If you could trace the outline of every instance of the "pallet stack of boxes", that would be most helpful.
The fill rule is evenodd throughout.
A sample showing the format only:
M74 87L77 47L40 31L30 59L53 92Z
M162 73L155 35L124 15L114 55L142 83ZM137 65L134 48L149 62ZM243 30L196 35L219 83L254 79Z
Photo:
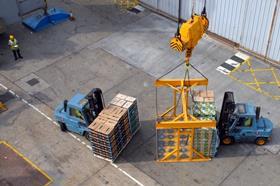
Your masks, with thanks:
M178 130L180 130L180 134L181 133L179 137L180 138L179 145L180 150L179 153L179 157L182 158L187 158L188 156L188 137L189 137L186 133L190 132L190 129L173 129L169 128L171 129L157 129L157 153L158 159L161 159L166 156L171 152L175 150L177 146L178 140ZM175 153L168 158L169 159L176 159Z
M177 130L175 129L157 129L157 151L158 159L160 159L164 157L169 153L175 150L176 146L177 138ZM176 158L171 156L170 159Z
M128 110L128 116L130 127L130 129L133 135L135 134L140 127L140 124L138 111L137 102L136 98L135 98L121 94L117 94L115 98L113 98L112 102L111 100L111 104L115 105Z
M193 91L193 115L197 118L201 120L215 120L216 116L216 109L215 105L214 92L212 91ZM202 154L207 157L214 157L217 151L217 147L219 146L219 139L217 133L217 129L215 128L202 128L198 129L195 129L195 134L194 143L193 145L196 150Z
M97 155L110 160L114 161L129 142L140 127L140 125L137 108L136 99L131 97L119 94L112 100L112 102L110 105L102 110L102 111L89 127L90 133L90 139L93 152ZM129 106L126 101L121 107L120 105L113 104L116 97L120 97L120 95L125 99L133 100L128 102L134 103ZM137 118L138 124L138 129L132 128L135 124L134 120L129 119L133 116Z

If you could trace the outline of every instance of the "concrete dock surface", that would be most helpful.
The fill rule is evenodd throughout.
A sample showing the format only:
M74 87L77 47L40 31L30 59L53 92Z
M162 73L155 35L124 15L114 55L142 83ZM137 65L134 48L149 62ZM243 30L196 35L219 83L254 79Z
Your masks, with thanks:
M169 40L174 34L177 27L175 22L154 13L146 9L137 14L125 10L121 10L109 0L73 0L69 1L59 0L49 0L49 7L60 7L72 12L76 19L74 22L68 21L54 26L37 33L33 33L19 23L8 27L9 32L14 34L19 42L24 59L15 61L7 46L8 35L0 36L0 94L6 94L5 102L9 110L0 114L0 139L8 142L43 170L54 180L51 185L181 185L233 185L279 185L280 163L280 118L279 114L280 102L257 92L217 71L216 68L238 51L207 36L200 41L191 58L191 64L205 75L209 80L208 90L214 90L217 108L220 109L225 91L234 91L236 102L250 102L261 107L261 114L273 120L274 126L272 141L261 147L248 143L243 143L220 147L217 157L208 162L198 163L159 163L155 161L156 149L155 127L156 107L156 101L154 81L166 73L165 77L184 78L185 67L183 63L184 54L179 54L169 49ZM53 110L63 99L68 99L78 91L86 93L95 87L102 88L106 104L118 93L129 95L137 98L141 124L141 128L114 164L95 157L88 147L89 143L84 137L75 134L63 133L53 121ZM171 101L171 94L159 90L158 97L161 109ZM257 67L267 67L268 65L252 57L252 63ZM190 70L190 77L200 77L194 70ZM278 89L268 88L272 93L280 95ZM249 80L246 74L239 74L240 78ZM261 76L269 81L271 77L267 74ZM0 186L2 178L0 174Z

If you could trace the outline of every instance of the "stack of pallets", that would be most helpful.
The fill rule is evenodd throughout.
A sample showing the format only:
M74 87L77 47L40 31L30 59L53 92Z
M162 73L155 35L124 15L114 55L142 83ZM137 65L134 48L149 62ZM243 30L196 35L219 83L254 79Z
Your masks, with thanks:
M113 98L112 102L111 100L111 104L115 105L128 110L128 116L130 127L131 132L133 135L137 132L140 127L139 115L138 113L137 102L136 98L135 98L121 94L117 94L115 98Z
M98 116L89 127L90 133L90 139L93 152L97 155L110 160L114 161L129 142L134 134L140 129L140 125L137 107L137 102L135 98L127 96L122 94L118 94L111 102L109 106L103 109Z
M104 109L88 128L90 129L90 136L92 149L95 154L100 156L114 161L126 145L130 140L132 136L130 129L128 118L127 110L113 105L109 105L108 107Z
M157 132L157 154L159 159L160 159L166 156L171 152L174 151L178 146L179 148L179 152L178 154L180 158L185 158L189 157L188 145L189 137L188 133L190 132L190 129L158 129ZM174 154L170 156L169 159L176 159L176 154ZM180 134L178 137L178 130L180 130ZM180 139L178 142L178 138Z
M216 128L201 128L199 129L195 129L195 133L193 145L194 149L196 149L198 152L207 157L214 157L217 151L217 149L219 145L219 139L218 137Z
M214 96L214 92L209 90L210 91L193 91L194 100L193 111L193 115L197 118L201 120L215 120L216 118L216 110ZM195 129L195 135L193 147L199 152L205 156L210 157L214 157L215 153L216 155L217 148L219 144L219 139L217 133L217 129L215 128L203 128L199 129Z

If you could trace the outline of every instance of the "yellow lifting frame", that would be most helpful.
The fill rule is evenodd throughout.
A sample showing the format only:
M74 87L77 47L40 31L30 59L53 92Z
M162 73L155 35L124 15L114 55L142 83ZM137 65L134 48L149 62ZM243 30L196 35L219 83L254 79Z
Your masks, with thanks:
M206 157L193 148L193 144L195 129L200 128L216 128L216 121L212 120L199 120L195 117L189 113L188 106L188 97L190 88L197 86L208 86L208 79L192 79L188 80L176 79L159 79L161 80L156 80L155 85L157 87L170 87L173 91L173 105L168 108L168 109L158 116L159 120L156 124L156 129L177 129L176 133L177 135L177 139L176 148L170 152L162 158L157 160L159 162L197 162L208 161L211 159L208 157ZM180 134L188 134L188 144L186 145L188 150L188 158L180 158L179 154L180 150ZM178 114L176 109L178 105L177 94L181 94L182 112ZM169 159L172 155L176 155L176 159ZM198 156L194 158L194 154ZM185 131L182 129L186 129Z

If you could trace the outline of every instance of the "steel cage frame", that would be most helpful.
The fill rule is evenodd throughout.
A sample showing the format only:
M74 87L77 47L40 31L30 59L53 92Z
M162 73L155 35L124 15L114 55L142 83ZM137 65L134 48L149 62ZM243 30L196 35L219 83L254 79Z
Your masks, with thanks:
M157 87L170 87L173 91L173 105L169 107L166 111L159 115L157 115L156 129L177 129L177 142L175 150L169 153L161 159L157 158L157 162L197 162L208 161L212 159L203 155L193 148L195 129L202 128L212 128L216 127L216 120L199 120L189 112L188 106L188 102L189 92L192 87L201 86L206 86L207 88L208 83L208 79L191 79L187 80L177 79L162 79L160 80L156 80L155 85ZM188 158L180 158L179 153L181 148L180 145L180 134L188 134L188 144L186 145L188 150ZM177 99L177 93L181 94L181 98L182 112L177 114L177 107L179 102ZM167 159L173 155L177 157L174 159ZM183 131L184 129L188 129L188 131ZM195 159L194 154L198 156Z

